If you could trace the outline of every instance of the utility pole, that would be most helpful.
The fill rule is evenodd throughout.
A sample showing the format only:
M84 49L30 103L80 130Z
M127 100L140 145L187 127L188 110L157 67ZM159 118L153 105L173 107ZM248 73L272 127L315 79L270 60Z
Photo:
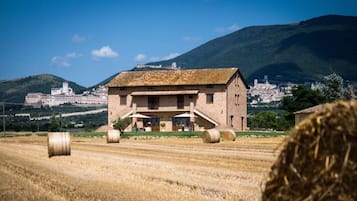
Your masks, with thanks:
M3 106L3 137L5 137L6 128L4 127L6 126L5 121L5 102L2 102Z

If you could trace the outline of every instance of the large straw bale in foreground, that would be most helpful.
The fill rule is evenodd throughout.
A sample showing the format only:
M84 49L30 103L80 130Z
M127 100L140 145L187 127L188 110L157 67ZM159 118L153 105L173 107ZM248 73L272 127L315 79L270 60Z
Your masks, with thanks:
M220 141L220 132L218 130L214 129L211 129L203 131L202 135L202 139L204 143L219 143Z
M343 200L348 201L357 200L357 102L343 102L342 101L332 104L328 104L295 127L277 160L273 166L262 196L262 201L282 201L299 200L303 201L328 200Z
M119 143L120 141L120 131L118 130L108 130L107 135L107 143Z
M48 156L50 157L60 155L71 155L71 143L70 136L69 132L49 132L47 136L48 148Z

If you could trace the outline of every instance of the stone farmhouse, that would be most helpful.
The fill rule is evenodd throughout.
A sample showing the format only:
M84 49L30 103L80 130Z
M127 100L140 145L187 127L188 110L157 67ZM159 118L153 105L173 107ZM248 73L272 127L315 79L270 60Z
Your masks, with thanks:
M217 68L215 69L168 70L137 71L123 72L119 74L107 84L108 90L108 124L111 126L116 119L129 117L132 121L130 126L125 130L166 131L180 131L199 130L217 127L231 127L237 130L245 130L247 126L247 85L242 76L238 68Z

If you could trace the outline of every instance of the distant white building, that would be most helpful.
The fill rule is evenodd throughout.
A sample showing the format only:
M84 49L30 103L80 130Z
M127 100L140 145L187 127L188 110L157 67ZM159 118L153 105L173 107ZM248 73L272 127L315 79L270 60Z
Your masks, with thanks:
M264 78L265 82L263 83L259 83L257 79L254 80L254 85L249 87L248 94L251 98L252 96L252 101L249 103L253 105L260 103L268 103L277 102L281 101L284 96L288 96L290 91L291 91L291 86L287 85L289 86L284 87L284 93L277 85L273 84L270 84L267 78L267 77Z
M68 103L70 104L87 105L107 105L107 88L104 86L100 86L96 89L92 89L92 91L87 91L81 94L75 94L72 88L69 87L68 82L64 82L61 88L51 88L51 94L35 93L28 93L25 98L25 104L30 105L35 107L46 106L56 106Z
M70 96L75 95L75 94L72 88L70 88L68 82L63 82L62 84L62 88L51 88L51 95L61 95Z

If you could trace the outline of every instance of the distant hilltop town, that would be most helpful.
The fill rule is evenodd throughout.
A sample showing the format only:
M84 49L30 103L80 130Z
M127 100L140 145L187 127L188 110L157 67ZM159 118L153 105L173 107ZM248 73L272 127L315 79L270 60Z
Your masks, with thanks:
M254 85L249 87L248 93L249 103L251 105L263 104L267 104L281 101L283 97L288 96L292 96L291 91L295 84L287 84L279 86L275 84L270 84L267 76L264 76L264 81L263 83L259 83L257 79L254 80Z
M137 64L135 68L138 69L144 69L142 68L151 69L168 69L177 70L181 68L177 66L176 62L174 62L171 65L171 66L154 65L141 64Z
M75 94L72 88L70 88L68 82L63 82L62 88L51 88L51 94L37 93L28 93L25 98L25 105L34 106L32 107L50 106L48 107L57 106L63 104L75 104L80 106L95 105L107 105L107 88L104 86L99 86L98 88L94 88L90 91L86 91L81 94Z

